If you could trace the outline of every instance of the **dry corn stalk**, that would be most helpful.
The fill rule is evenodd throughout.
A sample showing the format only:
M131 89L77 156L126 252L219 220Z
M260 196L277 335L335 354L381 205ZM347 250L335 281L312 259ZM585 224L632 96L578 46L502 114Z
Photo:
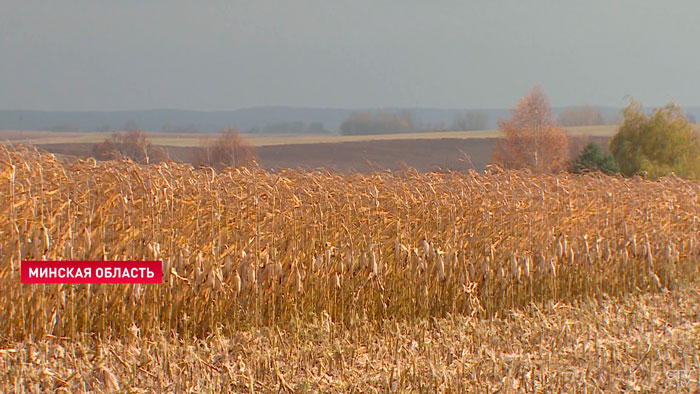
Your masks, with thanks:
M219 173L174 163L143 167L130 162L66 161L28 148L0 148L0 278L5 289L0 295L0 335L73 335L78 332L120 333L135 323L144 334L163 329L202 336L219 327L286 322L295 317L317 316L325 310L334 320L344 321L353 316L408 318L433 316L456 312L490 314L551 297L578 297L603 293L615 294L638 288L660 289L698 273L700 184L675 178L656 182L591 175L534 175L524 171L481 173L385 173L342 175L325 172L284 171L274 174L258 169L228 169ZM75 260L124 259L163 259L166 281L156 286L104 285L20 286L19 261L32 259Z

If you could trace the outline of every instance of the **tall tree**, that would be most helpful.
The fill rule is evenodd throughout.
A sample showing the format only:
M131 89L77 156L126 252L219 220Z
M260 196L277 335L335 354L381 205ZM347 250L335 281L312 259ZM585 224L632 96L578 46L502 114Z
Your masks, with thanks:
M644 112L641 104L631 101L627 108L623 109L623 119L617 134L610 140L610 150L623 173L629 176L637 174L643 174L649 177L654 178L672 173L681 177L696 179L700 179L700 134L692 128L687 118L680 107L672 103L655 111L650 115Z
M528 168L538 172L553 172L563 170L568 166L568 140L566 135L556 122L551 110L549 99L539 87L535 87L525 96L521 98L517 106L511 109L511 118L506 120L499 120L499 128L503 135L497 140L493 157L494 162L506 168Z

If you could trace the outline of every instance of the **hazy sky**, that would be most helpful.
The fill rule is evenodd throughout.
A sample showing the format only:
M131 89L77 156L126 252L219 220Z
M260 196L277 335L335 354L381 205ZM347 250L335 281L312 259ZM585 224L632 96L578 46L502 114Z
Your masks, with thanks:
M209 110L225 110L262 105L310 106L359 108L383 106L408 107L490 108L511 106L534 85L540 84L556 106L586 104L623 106L627 94L651 107L674 100L683 105L700 105L700 1L585 0L515 1L389 0L247 1L101 0L0 0L0 109L107 110L166 108Z

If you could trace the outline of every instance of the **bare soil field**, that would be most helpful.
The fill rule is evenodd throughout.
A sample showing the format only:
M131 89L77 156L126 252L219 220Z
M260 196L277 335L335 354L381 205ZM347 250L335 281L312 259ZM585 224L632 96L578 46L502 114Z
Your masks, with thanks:
M398 170L408 167L422 171L474 169L481 172L490 162L496 138L472 138L468 139L450 138L440 138L438 139L412 139L380 140L357 142L325 143L264 146L256 148L260 162L264 168L286 168L309 169L322 168L339 171ZM606 151L609 137L581 137L571 138L571 156L573 157L587 141L592 140L603 146Z
M446 169L453 170L475 169L482 171L491 160L495 139L498 135L498 130L458 131L422 133L351 136L329 135L243 135L255 149L259 162L264 169L290 168L299 169L312 169L323 168L335 171L397 170L409 167L422 171ZM34 145L51 153L81 157L92 156L92 145L112 136L110 132L68 132L0 130L0 142L20 143ZM165 148L172 160L192 163L199 148L216 139L217 134L147 132L148 138L154 144ZM572 158L587 141L592 140L598 143L606 150L609 137L616 131L616 126L586 126L566 128L571 144Z
M292 168L297 169L317 169L322 168L334 171L398 170L409 167L424 171L443 169L459 170L464 169L482 170L490 161L494 143L494 138L481 138L477 139L435 139L385 140L354 142L296 144L284 145L259 146L254 148L259 163L263 168L270 169ZM41 144L36 146L51 153L81 157L89 157L92 153L92 144L82 143L60 143L58 144ZM182 162L193 163L199 147L164 146L172 160Z
M444 169L460 170L465 169L483 169L490 161L494 143L494 138L475 138L473 139L425 139L385 140L350 142L261 146L256 149L260 164L265 168L273 169L285 168L312 169L323 168L336 171L398 170L409 167L424 171Z
M449 139L436 139L379 140L373 141L298 144L261 146L255 148L258 161L263 168L270 169L292 168L305 170L322 168L334 171L342 171L399 170L408 167L423 171L429 171L445 169L454 170L462 170L466 169L483 170L491 161L495 138ZM42 144L36 146L51 153L81 157L87 157L91 155L92 144L82 143L61 143L59 144ZM176 161L193 163L198 147L162 146L168 151L170 158ZM609 137L591 137L572 144L572 157L583 145L583 141L594 140L606 149Z
M399 170L409 167L422 171L428 171L444 169L455 170L467 169L482 170L491 162L495 138L439 138L431 139L415 138L413 139L401 139L324 143L297 143L282 145L259 145L254 148L260 164L263 168L270 169L290 168L299 169L312 169L323 168L335 171ZM38 148L57 154L81 157L89 157L92 153L92 143L50 143L37 145ZM163 145L172 160L192 163L199 148L194 146ZM608 136L577 136L570 137L572 158L588 140L595 141L607 151Z

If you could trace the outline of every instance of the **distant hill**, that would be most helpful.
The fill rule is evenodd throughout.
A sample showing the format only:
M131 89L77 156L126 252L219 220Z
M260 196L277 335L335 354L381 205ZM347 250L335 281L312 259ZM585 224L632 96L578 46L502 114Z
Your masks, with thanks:
M82 111L70 112L56 111L0 110L0 129L27 130L84 131L107 131L122 130L134 127L151 131L196 132L215 132L232 127L244 131L252 129L269 130L271 125L283 128L285 123L290 123L290 129L299 130L299 127L291 127L293 123L309 125L313 123L332 133L337 133L340 125L352 112L383 111L389 113L408 112L417 123L423 125L434 125L443 124L449 126L465 109L405 108L359 109L307 108L284 107L256 107L227 111L217 111L213 112L165 109L124 111ZM507 109L475 109L486 115L489 129L497 128L498 118L510 116ZM619 117L620 109L612 107L597 107L601 112L604 119L613 120ZM685 108L688 114L700 120L700 107ZM555 115L566 108L554 108Z
M78 111L74 112L11 110L0 110L0 129L48 130L63 131L100 131L123 130L132 127L137 127L144 130L155 131L206 132L220 131L227 128L249 129L254 128L262 128L271 123L288 122L320 122L328 127L336 128L351 111L338 109L291 108L277 107L260 107L226 111L207 112L201 111L159 109L159 110L110 111Z

